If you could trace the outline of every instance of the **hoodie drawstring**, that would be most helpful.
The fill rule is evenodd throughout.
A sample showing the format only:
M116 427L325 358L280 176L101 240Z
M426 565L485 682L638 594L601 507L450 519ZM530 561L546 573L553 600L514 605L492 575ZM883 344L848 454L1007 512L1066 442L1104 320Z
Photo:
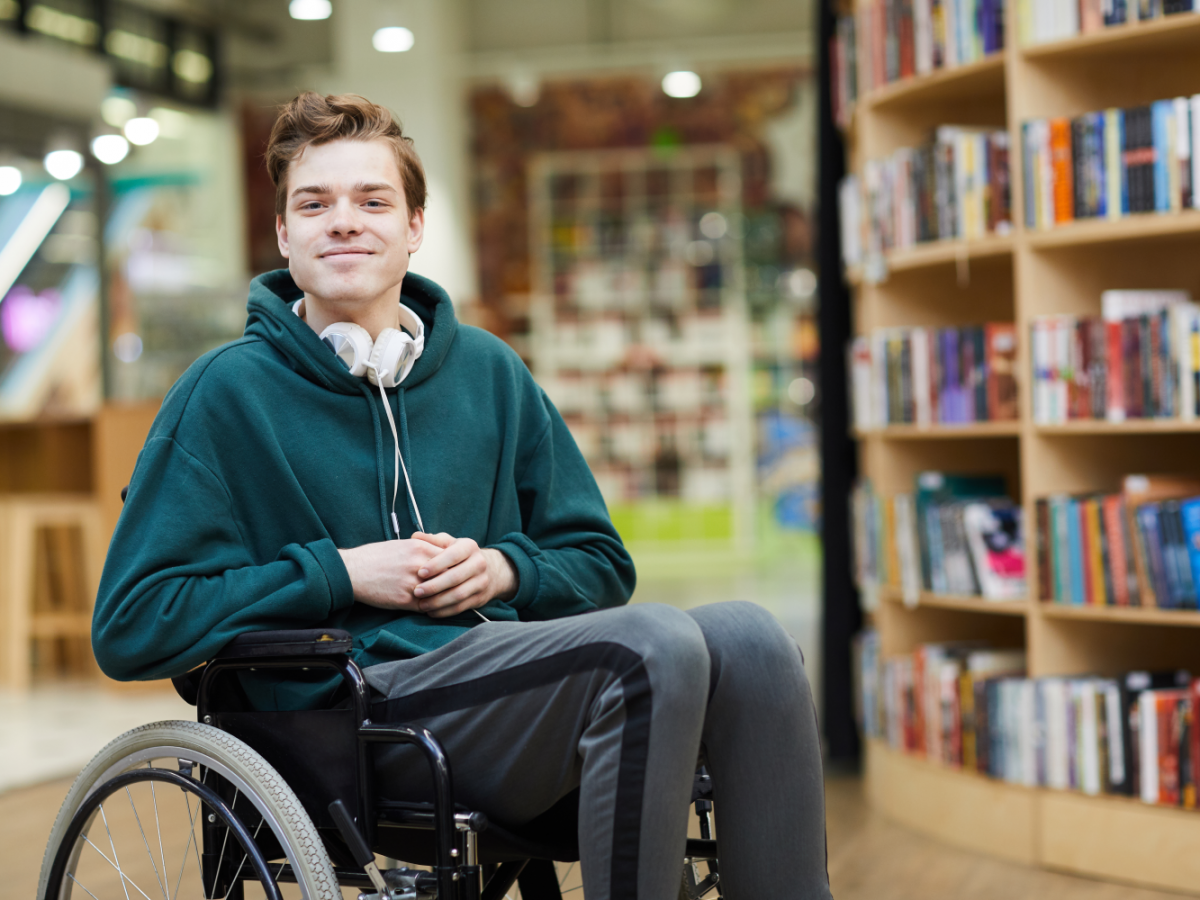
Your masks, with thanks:
M395 512L395 507L400 473L403 472L407 490L417 522L420 531L425 531L405 463L401 451L400 440L395 422L383 383L388 373L387 369L380 369L368 362L367 364L375 373L376 381L393 436L395 451L393 485L393 492L390 511L391 522L397 539L401 536L398 521ZM403 423L403 389L400 393L402 421Z

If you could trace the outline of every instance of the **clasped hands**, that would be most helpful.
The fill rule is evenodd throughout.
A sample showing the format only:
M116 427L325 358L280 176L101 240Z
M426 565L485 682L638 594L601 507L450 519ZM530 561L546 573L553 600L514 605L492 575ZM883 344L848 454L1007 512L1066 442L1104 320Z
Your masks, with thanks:
M517 576L511 562L502 552L491 548L480 548L473 539L417 532L409 540L396 540L367 544L356 548L339 550L353 586L355 600L374 607L424 613L435 618L444 618L484 605L492 599L509 599L516 594Z

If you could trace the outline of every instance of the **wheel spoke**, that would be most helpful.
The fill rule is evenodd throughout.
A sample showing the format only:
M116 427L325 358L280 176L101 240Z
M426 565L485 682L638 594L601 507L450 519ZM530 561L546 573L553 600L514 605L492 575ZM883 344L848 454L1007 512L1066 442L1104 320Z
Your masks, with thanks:
M113 853L113 864L122 878L122 886L127 900L129 900L129 896L128 889L124 886L125 876L120 866L119 858L115 848L115 844L108 823L103 803L100 803L99 808Z
M231 881L231 885L237 881L248 857L248 852L244 852L243 857ZM253 841L257 841L258 835L265 820L266 819L260 819L252 837Z
M92 846L101 857L119 874L123 888L127 897L129 897L126 882L131 885L147 900L153 900L144 891L123 872L119 865L110 860L106 854L98 847L85 835L84 840L88 845Z
M138 813L129 787L125 787L125 792L128 798L144 843L145 848L161 892L162 892L164 900L166 900L166 892L162 877L159 872L157 864L154 859Z
M68 872L66 874L75 884L86 892L94 900L98 900L94 894L85 886L81 883L78 880L72 873Z
M198 843L195 839L196 833L196 821L203 808L203 803L199 800L195 814L191 811L189 795L185 792L185 800L188 808L191 825L189 832L188 844L184 849L181 867L174 894L177 899L179 895L179 890L188 860L187 850L194 845L195 849L198 871L203 879L203 870L199 854Z
M221 849L215 872L219 875L222 870L222 865L227 845L230 829L226 827ZM236 788L233 800L229 807L231 811L235 808L236 802L241 788Z
M157 803L154 780L150 780L150 784L155 814L155 821L160 849L160 855L162 866L162 879L168 879L168 870L165 859L165 851L163 845L163 839L162 830ZM167 900L171 900L166 891L166 886L164 883L164 896ZM154 768L151 763L148 768Z

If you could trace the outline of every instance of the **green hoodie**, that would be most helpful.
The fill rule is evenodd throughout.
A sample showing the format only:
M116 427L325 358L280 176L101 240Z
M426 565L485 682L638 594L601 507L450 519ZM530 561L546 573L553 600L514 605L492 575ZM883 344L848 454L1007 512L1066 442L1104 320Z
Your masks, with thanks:
M448 643L482 620L472 611L444 619L357 604L338 550L389 539L394 448L378 388L349 373L313 330L290 310L301 294L286 269L259 276L251 283L245 336L200 357L169 391L140 455L104 567L93 622L93 647L102 670L116 680L151 679L178 675L207 660L233 637L247 631L312 627L344 628L354 635L354 656L362 666L419 655ZM387 391L425 530L465 537L501 551L512 561L520 580L516 595L507 602L492 601L481 610L492 620L544 620L626 603L635 585L634 567L613 526L590 471L558 413L516 354L494 335L457 322L449 299L434 282L408 273L401 298L426 324L425 350L400 388ZM403 538L419 529L409 500L396 507Z

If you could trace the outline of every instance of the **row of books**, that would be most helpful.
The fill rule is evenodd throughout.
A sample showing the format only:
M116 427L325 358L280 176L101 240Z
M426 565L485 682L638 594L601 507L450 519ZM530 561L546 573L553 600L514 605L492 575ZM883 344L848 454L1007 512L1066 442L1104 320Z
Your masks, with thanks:
M1063 604L1197 609L1200 601L1200 479L1159 475L1128 475L1120 492L1039 498L1035 505L1039 599Z
M1173 14L1200 11L1200 6L1193 0L1020 0L1017 11L1020 44L1026 45L1070 38L1076 35L1090 33L1136 20L1150 20Z
M1011 232L1008 132L967 127L939 126L932 141L918 148L900 148L885 159L865 162L861 176L850 175L841 193L843 222L860 231L861 235L842 251L848 266L862 261L850 258L852 254L902 249L930 241L980 237Z
M997 600L1021 599L1027 594L1021 508L1006 495L1003 477L958 475L929 471L917 474L913 491L885 497L878 494L868 479L857 483L851 496L855 560L855 579L868 609L876 603L880 589L886 586L899 591L906 602L915 602L922 591L960 596L977 596Z
M1130 214L1154 212L1162 213L1197 207L1200 198L1192 187L1200 182L1200 155L1191 150L1200 140L1200 95L1163 100L1126 109L1112 108L1071 118L1034 119L1022 124L1025 183L1025 225L1030 228L1047 228L1081 219L1116 219Z
M855 428L863 430L895 424L959 424L989 421L1009 421L1018 419L1017 385L1015 380L1016 332L1013 323L998 322L957 327L929 328L922 327L878 329L870 335L855 338L849 346L848 368Z
M1137 797L1150 804L1196 809L1196 773L1200 768L1200 734L1195 726L1195 712L1200 709L1200 681L1185 671L1132 671L1115 678L1094 676L1025 678L1024 651L987 648L975 642L927 644L906 656L882 660L878 634L867 630L856 639L862 729L867 736L887 741L892 748L1025 786Z
M977 61L1004 48L1004 0L870 0L858 5L857 18L844 17L839 24L835 38L840 44L834 57L844 68L857 67L853 79L867 91L906 78Z
M1200 306L1193 304L1187 291L1112 291L1102 293L1100 316L1055 315L1035 318L1031 327L1034 422L1045 424L1088 419L1118 422L1135 418L1172 418L1195 419L1200 409Z

